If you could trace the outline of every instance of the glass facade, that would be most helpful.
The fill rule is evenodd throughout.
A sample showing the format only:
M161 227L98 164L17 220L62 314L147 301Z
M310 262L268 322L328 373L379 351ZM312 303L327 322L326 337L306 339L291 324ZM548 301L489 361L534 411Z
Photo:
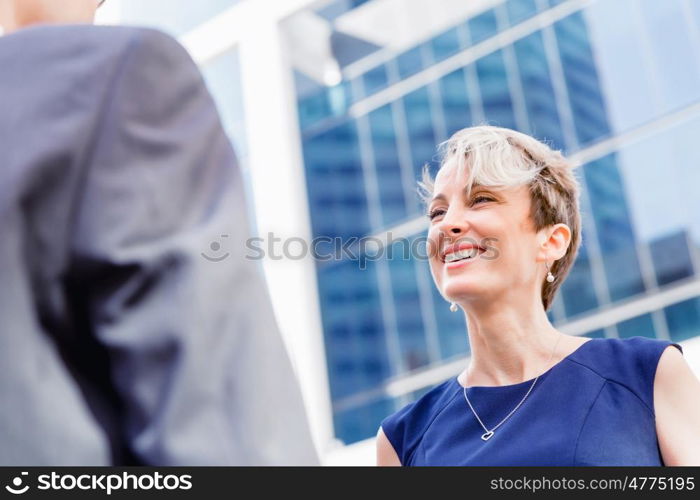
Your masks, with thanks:
M623 304L649 304L649 298L700 279L700 198L695 194L700 186L700 151L695 146L700 124L700 10L692 1L600 0L592 2L531 0L509 0L455 23L432 37L386 57L349 81L300 97L298 106L313 235L346 238L379 235L410 225L422 216L415 185L424 164L435 166L436 145L464 126L486 123L513 128L533 135L568 154L578 154L586 160L577 173L582 184L583 244L578 258L549 315L559 328L582 318L601 324L585 336L623 338L638 335L681 341L700 334L700 297L691 297L663 307L640 306L638 314L613 324L605 320L607 310ZM426 261L382 258L360 266L357 261L318 262L317 272L336 435L347 444L376 435L380 419L422 394L428 387L396 395L385 389L391 381L469 354L465 326L461 314L453 314L434 286ZM408 241L418 242L425 233L416 229Z

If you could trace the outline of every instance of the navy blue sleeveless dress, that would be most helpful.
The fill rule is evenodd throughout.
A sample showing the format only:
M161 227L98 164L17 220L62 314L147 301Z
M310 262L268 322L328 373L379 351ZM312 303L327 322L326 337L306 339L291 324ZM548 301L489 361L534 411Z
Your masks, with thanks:
M480 437L485 433L464 398L463 387L454 376L383 420L380 425L404 466L442 465L465 466L663 466L656 434L653 398L653 386L658 361L665 348L672 344L682 352L681 345L668 341L637 336L623 339L593 337L541 375L525 402L485 441ZM491 430L520 402L535 378L517 384L502 386L473 386L467 389L469 399L485 426Z

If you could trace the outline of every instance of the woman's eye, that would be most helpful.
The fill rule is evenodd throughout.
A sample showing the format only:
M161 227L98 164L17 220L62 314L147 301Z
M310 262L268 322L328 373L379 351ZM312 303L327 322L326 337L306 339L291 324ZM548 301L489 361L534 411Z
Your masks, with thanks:
M446 212L445 211L444 209L433 209L428 215L429 219L432 220L438 216L442 215Z
M472 201L473 204L476 204L481 202L485 202L494 201L493 198L486 196L476 196Z

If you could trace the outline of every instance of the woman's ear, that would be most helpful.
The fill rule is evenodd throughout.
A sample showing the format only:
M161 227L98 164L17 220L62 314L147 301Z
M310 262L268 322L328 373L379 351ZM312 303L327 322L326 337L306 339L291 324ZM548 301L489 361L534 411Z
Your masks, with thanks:
M543 260L551 262L555 261L561 258L565 255L571 240L572 235L569 226L563 223L559 223L548 227L542 230L544 237L540 247L540 253L539 257Z

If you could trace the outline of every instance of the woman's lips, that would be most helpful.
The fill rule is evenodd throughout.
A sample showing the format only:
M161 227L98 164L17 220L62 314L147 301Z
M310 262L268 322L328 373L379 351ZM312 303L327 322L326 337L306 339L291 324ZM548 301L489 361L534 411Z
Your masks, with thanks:
M462 267L468 265L474 261L476 261L483 252L482 250L479 250L478 254L471 258L463 259L451 262L444 263L445 269L450 270Z

